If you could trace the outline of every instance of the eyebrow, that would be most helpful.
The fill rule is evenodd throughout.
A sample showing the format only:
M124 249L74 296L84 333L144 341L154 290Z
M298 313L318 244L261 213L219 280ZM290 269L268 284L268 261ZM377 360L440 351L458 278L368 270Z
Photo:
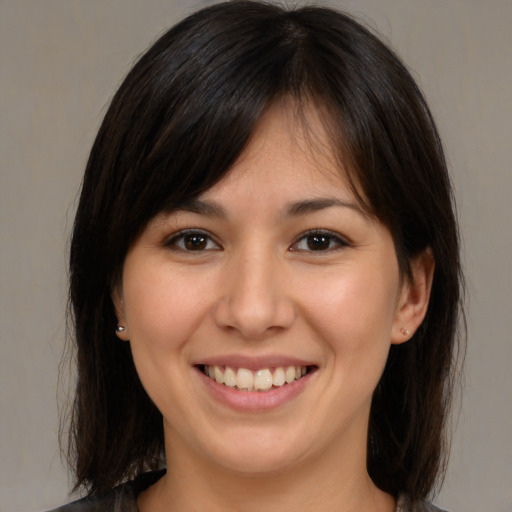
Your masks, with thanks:
M367 218L369 214L357 203L344 201L338 198L332 197L316 198L303 200L291 203L286 209L285 216L300 216L334 207L348 208ZM228 212L220 205L216 203L199 199L192 199L179 204L174 211L185 211L221 219L228 219Z
M299 216L318 211L332 207L339 207L352 209L366 218L368 215L362 207L357 203L344 201L338 198L332 197L325 198L317 198L295 202L288 206L286 214L290 216Z
M214 217L222 219L226 219L228 215L225 209L221 205L207 201L202 200L198 199L192 199L179 204L175 209L175 211L185 211L195 213L202 215Z

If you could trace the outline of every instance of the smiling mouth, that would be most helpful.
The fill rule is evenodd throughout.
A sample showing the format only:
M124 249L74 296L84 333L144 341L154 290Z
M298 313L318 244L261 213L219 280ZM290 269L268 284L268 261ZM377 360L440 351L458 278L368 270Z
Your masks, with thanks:
M313 371L317 367L309 366L296 366L278 367L270 369L265 368L254 371L244 368L233 368L228 366L210 365L202 365L199 367L205 375L219 384L240 391L254 391L263 392L282 387L302 378Z

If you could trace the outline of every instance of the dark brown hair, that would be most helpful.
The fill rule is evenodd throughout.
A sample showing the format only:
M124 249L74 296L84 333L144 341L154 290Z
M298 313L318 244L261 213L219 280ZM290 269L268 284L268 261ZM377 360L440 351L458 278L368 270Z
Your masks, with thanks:
M415 499L429 495L443 470L446 453L444 435L454 376L453 355L461 306L461 277L457 229L449 178L438 134L425 100L406 68L385 44L349 16L327 8L307 7L289 10L259 2L234 1L215 5L197 12L164 34L138 61L115 94L94 143L86 169L72 237L70 261L70 304L75 333L78 379L71 421L69 453L77 484L95 493L164 462L162 417L142 387L134 367L129 344L119 342L115 335L116 321L110 290L120 275L126 253L147 222L161 211L170 210L203 192L220 180L244 150L263 112L279 99L292 98L299 109L309 101L320 107L334 150L366 208L388 226L393 236L402 275L408 276L411 258L429 247L436 263L430 303L425 320L409 342L391 348L387 365L373 398L369 428L367 467L373 480L382 489L395 495L403 491Z

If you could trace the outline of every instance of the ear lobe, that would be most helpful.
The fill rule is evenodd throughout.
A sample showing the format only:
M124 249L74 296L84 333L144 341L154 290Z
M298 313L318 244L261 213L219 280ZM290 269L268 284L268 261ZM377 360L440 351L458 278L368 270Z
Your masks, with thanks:
M426 314L428 307L435 265L434 257L430 248L428 248L411 260L411 277L404 280L402 287L401 295L397 304L396 314L391 333L391 344L400 344L409 340L422 322Z
M118 338L124 341L128 341L128 331L124 311L124 305L122 293L119 284L112 289L111 297L113 304L118 323L116 330L116 334Z

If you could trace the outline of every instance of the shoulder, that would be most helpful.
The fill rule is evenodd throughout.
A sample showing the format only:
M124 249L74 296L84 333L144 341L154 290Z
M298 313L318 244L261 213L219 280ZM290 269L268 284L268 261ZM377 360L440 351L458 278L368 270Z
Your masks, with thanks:
M163 471L142 474L134 480L122 484L107 492L99 495L87 496L83 498L47 512L138 512L137 501L137 496L143 491L158 480L164 473Z
M425 501L421 501L413 503L408 497L404 495L400 495L397 501L397 506L395 512L447 512L447 511Z
M114 489L102 495L88 496L50 511L51 512L115 512L119 511L128 512L138 512L136 497L132 491L131 487L125 484Z

